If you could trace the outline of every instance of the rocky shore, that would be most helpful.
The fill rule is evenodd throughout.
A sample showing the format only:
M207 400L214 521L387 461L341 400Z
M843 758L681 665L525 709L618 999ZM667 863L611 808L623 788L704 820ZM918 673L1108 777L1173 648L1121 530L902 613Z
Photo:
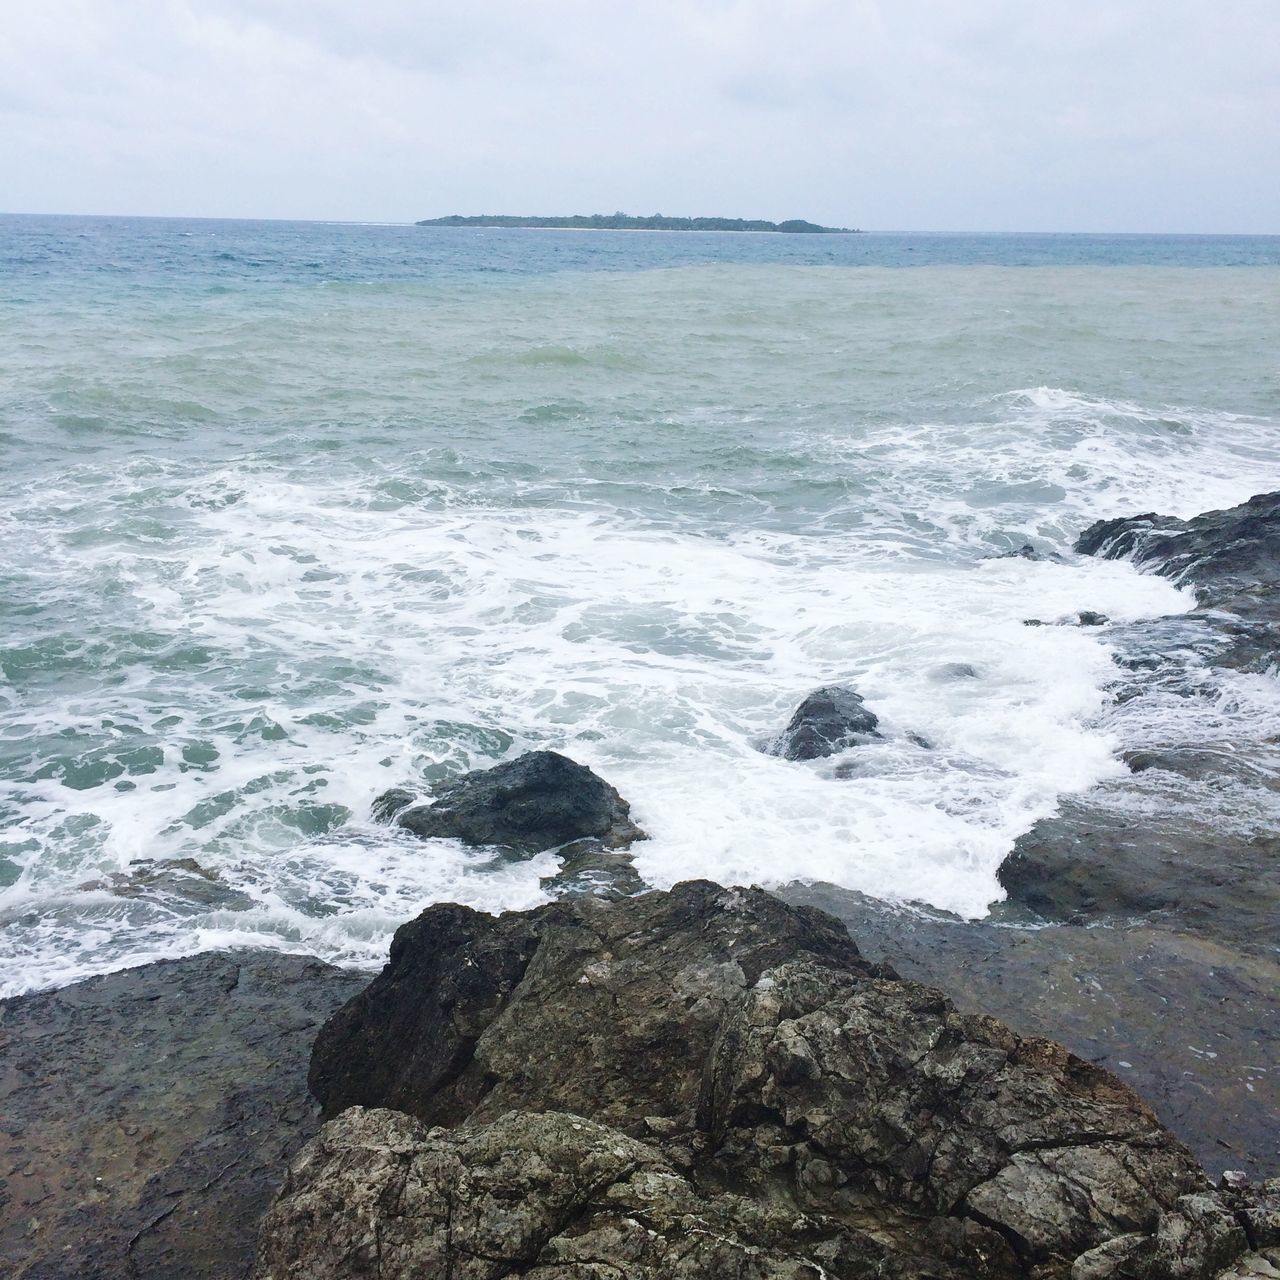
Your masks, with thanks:
M397 931L386 968L374 980L303 958L256 952L208 953L0 1002L0 1271L27 1280L196 1277L307 1280L358 1276L607 1280L654 1277L1159 1279L1280 1276L1280 989L1277 836L1261 822L1213 823L1194 804L1201 787L1247 798L1280 788L1277 743L1246 738L1229 744L1168 740L1128 753L1128 775L1067 803L1021 839L999 872L1009 899L981 924L876 902L828 885L792 885L775 894L695 882L645 893L630 848L645 838L616 789L567 757L544 751L440 785L429 799L398 789L378 799L380 816L422 836L449 835L514 859L560 849L550 905L494 917L449 904L432 907ZM1196 591L1195 612L1127 627L1096 618L1117 658L1116 715L1140 714L1149 700L1210 700L1224 679L1274 676L1280 592L1280 495L1184 522L1151 515L1093 525L1076 544L1079 554L1125 556ZM814 692L765 750L797 761L854 750L881 732L857 691L834 685Z

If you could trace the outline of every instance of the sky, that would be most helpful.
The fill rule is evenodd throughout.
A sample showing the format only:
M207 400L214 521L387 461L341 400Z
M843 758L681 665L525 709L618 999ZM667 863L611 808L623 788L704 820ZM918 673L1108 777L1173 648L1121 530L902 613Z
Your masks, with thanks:
M483 0L0 0L0 211L406 221L455 213L555 214L613 212L793 218L871 229L1280 233L1280 0L786 0Z

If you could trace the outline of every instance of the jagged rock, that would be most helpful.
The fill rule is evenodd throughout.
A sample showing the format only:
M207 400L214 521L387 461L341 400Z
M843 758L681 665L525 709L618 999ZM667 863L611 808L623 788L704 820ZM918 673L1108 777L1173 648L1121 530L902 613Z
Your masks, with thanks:
M1106 625L1110 620L1107 615L1091 610L1078 611L1077 618L1077 625L1084 627L1093 627Z
M842 924L820 912L791 908L761 890L725 890L706 882L691 882L671 891L617 901L575 896L526 912L490 916L455 904L436 905L397 929L383 973L326 1024L316 1042L308 1081L327 1118L352 1105L396 1108L432 1123L455 1123L476 1113L487 1119L516 1107L578 1112L643 1136L646 1116L669 1116L691 1126L699 1088L696 1064L706 1057L726 1006L767 968L808 953L850 971L867 969Z
M1232 621L1204 615L1199 621L1217 634L1226 647L1215 659L1219 664L1265 672L1277 662L1277 629L1280 625L1280 492L1255 496L1237 507L1206 513L1189 520L1147 514L1095 523L1082 533L1074 546L1077 552L1109 558L1126 558L1182 585L1194 586L1199 603L1207 609L1235 615Z
M0 1275L21 1280L243 1280L251 1265L259 1220L279 1187L286 1163L319 1128L319 1117L305 1085L307 1059L318 1025L368 979L304 957L240 950L158 962L50 991L0 1000Z
M1188 1212L1188 1197L1220 1197L1186 1150L1121 1081L1050 1042L1020 1038L993 1018L959 1013L942 994L868 965L834 919L763 893L696 882L620 902L583 897L497 918L436 906L399 931L385 972L325 1026L313 1057L311 1084L330 1117L351 1105L395 1108L443 1129L429 1130L383 1110L343 1113L299 1159L261 1234L258 1280L321 1280L359 1274L599 1280L616 1277L966 1278L1067 1278L1076 1259L1129 1236L1127 1259ZM1232 1264L1250 1240L1196 1227L1197 1258ZM1259 1213L1266 1209L1255 1194L1232 1192Z
M766 747L767 753L795 761L817 759L881 737L877 729L878 717L866 707L862 697L848 686L825 686L807 695L797 708L784 730Z
M431 802L411 805L409 791L396 787L379 797L374 806L375 816L390 818L399 826L420 836L455 838L472 845L496 845L519 854L531 854L589 837L605 848L619 849L646 837L629 817L630 807L618 792L590 769L554 752L539 750L486 770L473 771L434 788Z
M1085 1060L1106 1066L1130 1084L1214 1177L1234 1168L1259 1181L1280 1174L1280 1077L1268 1064L1280 1060L1280 960L1272 946L1249 948L1165 929L1130 925L1088 929L1062 924L1025 929L884 903L836 886L814 883L780 888L783 900L827 910L845 922L867 960L887 962L909 979L944 989L962 1011L983 1011L1005 1021L1019 1034L1057 1039Z

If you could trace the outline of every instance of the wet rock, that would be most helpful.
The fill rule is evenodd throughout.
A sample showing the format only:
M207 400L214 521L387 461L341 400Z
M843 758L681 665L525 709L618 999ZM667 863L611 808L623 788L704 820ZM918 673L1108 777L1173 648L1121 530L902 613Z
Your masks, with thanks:
M767 745L767 752L793 761L810 760L825 757L859 744L880 738L877 716L866 707L863 698L850 687L835 685L816 689L802 701L779 736Z
M642 892L649 887L636 870L633 859L629 852L604 848L595 840L584 840L566 846L560 852L561 865L557 873L540 881L542 888L556 896L580 893L588 893L627 896Z
M1021 546L1001 553L997 558L1004 559L1018 558L1035 562L1046 562L1063 563L1063 557L1054 551L1041 551L1029 543L1025 543Z
M396 788L375 800L375 815L392 818L397 825L421 837L455 838L472 845L498 845L514 853L529 855L584 838L594 839L602 848L619 849L646 837L630 818L630 807L617 791L591 770L553 751L532 752L490 769L475 771L435 787L430 803L405 805L406 790Z
M1084 627L1093 627L1106 625L1110 620L1108 616L1097 611L1078 611L1077 618L1078 625Z
M1148 1243L1196 1197L1221 1197L1185 1149L1119 1079L1048 1041L1021 1038L991 1017L959 1013L942 994L867 963L835 919L762 893L695 882L621 902L582 897L495 918L453 907L433 907L398 933L385 972L326 1025L313 1056L311 1084L334 1120L298 1160L261 1233L258 1280L326 1280L372 1267L384 1278L429 1274L574 1280L665 1276L982 1278L1067 1277L1074 1260L1122 1238ZM1220 1255L1232 1265L1250 1244L1236 1239ZM381 1110L340 1112L349 1105L406 1111L421 1125ZM1266 1212L1253 1191L1240 1204Z
M965 679L977 679L979 674L977 670L972 664L960 662L954 662L939 665L932 670L930 674L931 679L944 682Z
M171 908L187 908L198 911L219 910L241 911L249 909L255 904L251 896L225 884L216 871L204 867L192 858L162 859L138 859L129 864L134 869L127 874L118 872L77 886L82 891L105 891L124 898L157 902Z
M1268 671L1277 662L1277 630L1280 626L1280 493L1259 494L1236 508L1206 513L1187 521L1151 514L1099 522L1085 530L1075 544L1077 552L1109 558L1127 558L1182 585L1193 586L1200 604L1208 611L1198 621L1219 635L1223 648L1216 661L1243 670ZM1215 616L1217 612L1233 615L1225 620Z
M1225 837L1212 813L1206 816L1181 811L1171 795L1168 808L1135 816L1133 812L1088 796L1064 800L1055 816L1042 820L1018 840L997 874L1010 899L1051 920L1106 918L1152 920L1238 944L1268 945L1280 916L1280 835L1262 833ZM1172 790L1179 782L1170 774Z
M1212 1174L1239 1168L1257 1180L1280 1175L1280 1074L1269 1065L1280 1059L1280 962L1271 949L1241 949L1239 945L1146 926L1114 924L1106 929L1044 924L1034 928L961 920L941 913L886 904L834 885L789 885L778 891L785 900L826 910L845 922L867 960L887 963L912 980L943 988L962 1010L992 1013L1022 1035L1055 1038L1086 1060L1108 1067L1129 1083Z
M19 1280L241 1280L251 1265L258 1221L280 1184L285 1164L318 1129L317 1109L305 1090L305 1071L318 1025L368 980L308 958L245 950L151 964L47 992L0 1000L0 1274Z
M864 966L842 925L818 912L790 908L761 890L725 890L705 882L693 883L620 901L572 896L531 911L493 917L456 905L436 905L396 931L387 967L365 990L329 1020L316 1040L309 1080L327 1118L352 1105L396 1108L432 1123L454 1123L473 1115L491 1117L514 1107L573 1111L642 1135L646 1116L677 1116L690 1125L699 1087L696 1060L706 1056L726 1005L766 968L798 955L811 954L854 972ZM566 1045L574 1045L573 1066L566 1070Z

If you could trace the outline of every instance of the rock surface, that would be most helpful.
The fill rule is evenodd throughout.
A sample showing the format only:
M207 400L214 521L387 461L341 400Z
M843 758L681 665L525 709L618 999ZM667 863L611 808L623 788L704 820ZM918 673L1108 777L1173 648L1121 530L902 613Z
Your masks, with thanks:
M784 730L768 744L767 752L793 761L810 760L829 756L855 745L880 738L877 716L866 707L863 697L846 686L832 685L813 691L800 703Z
M1083 1058L1111 1070L1133 1087L1215 1178L1228 1170L1243 1170L1256 1180L1280 1176L1280 1074L1271 1065L1280 1060L1280 965L1274 955L1159 928L1047 926L1027 928L989 922L976 922L890 905L830 884L790 885L777 891L787 902L818 907L837 916L857 939L865 959L890 964L907 978L944 989L962 1010L992 1013L1020 1034L1056 1039Z
M259 1280L320 1280L357 1275L537 1276L544 1280L603 1280L607 1277L1040 1277L1149 1275L1165 1239L1176 1241L1185 1276L1210 1277L1271 1237L1266 1199L1252 1193L1215 1191L1189 1153L1119 1079L1048 1041L1021 1038L988 1016L960 1014L941 993L867 964L836 920L761 892L694 883L624 901L579 898L497 918L436 906L398 932L387 969L325 1026L312 1060L311 1085L334 1120L298 1160L261 1233Z
M0 1001L0 1274L20 1280L240 1280L251 1266L258 1221L279 1186L286 1161L314 1134L320 1121L305 1086L306 1063L318 1025L368 980L308 958L249 951L212 953L142 966L57 990Z
M422 837L455 838L473 846L497 845L517 854L529 855L582 839L593 839L603 848L620 849L646 837L630 818L630 807L617 791L591 770L553 751L531 752L487 770L474 771L435 787L430 803L412 804L412 793L398 788L383 794L375 803L375 813Z
M1137 920L1211 937L1224 945L1274 949L1280 910L1280 843L1272 816L1276 806L1257 803L1280 788L1280 751L1269 737L1152 742L1125 757L1133 774L1069 800L1019 840L999 871L1000 882L1012 900L1050 920ZM1196 704L1211 725L1216 704L1240 697L1240 671L1257 675L1275 670L1280 635L1280 494L1263 494L1238 507L1185 520L1149 515L1095 523L1076 541L1077 552L1114 558L1122 556L1194 590L1202 608L1193 613L1110 628L1108 639L1121 672L1114 694L1136 725L1160 725L1168 721L1194 733ZM1183 703L1189 711L1168 713L1169 703Z
M249 895L224 883L216 871L206 868L191 857L170 859L137 859L130 863L131 870L127 873L115 872L101 879L84 883L78 887L83 891L103 890L123 898L160 902L171 909L195 911L223 910L244 911L255 905Z
M1235 508L1205 513L1188 521L1150 514L1095 523L1082 533L1074 547L1079 553L1110 558L1126 558L1182 585L1193 586L1204 611L1198 619L1221 636L1225 648L1216 661L1245 670L1269 671L1277 664L1277 627L1280 623L1280 493L1259 494ZM1229 619L1213 616L1219 612L1231 615Z

